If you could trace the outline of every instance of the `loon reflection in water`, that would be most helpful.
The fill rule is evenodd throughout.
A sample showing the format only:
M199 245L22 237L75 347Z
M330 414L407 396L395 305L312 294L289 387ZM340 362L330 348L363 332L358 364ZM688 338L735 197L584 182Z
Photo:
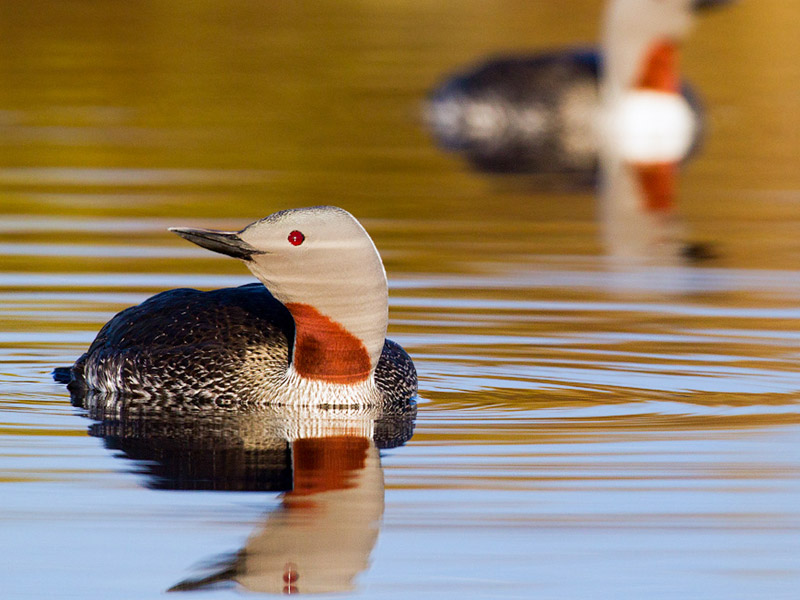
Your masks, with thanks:
M239 552L217 563L211 572L174 585L175 592L237 584L250 591L274 593L335 593L353 589L355 577L368 567L369 557L377 539L384 506L384 485L379 450L402 445L412 437L416 412L415 404L389 409L282 409L267 407L251 410L167 411L121 397L112 402L107 397L87 398L88 416L99 421L91 426L90 435L103 438L107 447L122 452L125 458L137 460L150 488L180 490L283 491L280 507L268 515Z
M611 153L601 152L601 183L598 195L598 214L600 235L608 262L611 268L663 267L659 289L680 292L693 289L693 276L680 267L690 266L715 257L715 249L711 243L691 240L677 206L676 194L679 165L675 162L649 165L630 163Z
M425 108L425 118L442 148L461 153L478 171L538 174L543 185L574 188L596 183L599 146L613 138L616 144L634 153L665 149L686 156L700 143L702 128L702 107L678 72L678 46L689 30L696 10L726 4L733 0L608 0L601 49L572 49L496 58L447 79L432 92ZM662 139L653 145L654 135Z
M262 283L206 292L187 289L169 290L118 314L102 328L88 350L70 369L57 369L54 375L76 395L92 392L146 396L164 404L184 403L199 406L239 406L267 404L321 406L333 404L373 406L413 399L417 391L416 371L410 357L399 345L386 338L388 318L388 288L383 263L369 235L354 217L340 208L323 206L277 212L236 232L176 227L172 231L205 248L242 260Z

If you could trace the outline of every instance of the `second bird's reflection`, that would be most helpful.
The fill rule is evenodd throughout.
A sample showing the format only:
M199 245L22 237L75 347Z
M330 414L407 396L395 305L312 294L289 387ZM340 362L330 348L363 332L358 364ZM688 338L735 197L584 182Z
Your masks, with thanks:
M280 507L269 514L235 555L217 563L212 571L176 584L170 591L189 591L236 584L250 591L273 593L331 593L352 590L356 576L368 567L369 556L377 539L384 506L384 482L379 450L403 445L413 435L416 405L364 410L348 409L272 409L204 412L153 410L127 399L85 398L90 417L98 421L90 427L90 435L103 438L106 446L137 462L149 488L179 490L283 491Z

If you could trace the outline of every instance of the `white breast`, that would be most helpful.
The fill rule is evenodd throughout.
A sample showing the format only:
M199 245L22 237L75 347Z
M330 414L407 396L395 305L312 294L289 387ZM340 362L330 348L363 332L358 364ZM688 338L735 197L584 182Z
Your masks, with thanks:
M696 133L697 125L693 111L683 96L678 94L646 90L634 90L626 93L616 102L606 109L601 131L602 141L624 160L633 163L664 163L680 161L689 151Z

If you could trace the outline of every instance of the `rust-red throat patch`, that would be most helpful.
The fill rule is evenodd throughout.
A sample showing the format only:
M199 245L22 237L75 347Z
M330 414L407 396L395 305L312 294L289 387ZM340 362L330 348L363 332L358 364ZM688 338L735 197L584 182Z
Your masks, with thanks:
M346 330L343 326L317 311L314 307L301 303L290 303L286 305L294 319L296 328L293 361L294 369L304 377L334 383L350 384L364 381L369 377L371 368L369 355L362 341Z
M636 89L644 89L665 92L678 93L680 89L680 83L678 71L678 49L675 43L670 41L663 41L653 45L649 50L636 85Z

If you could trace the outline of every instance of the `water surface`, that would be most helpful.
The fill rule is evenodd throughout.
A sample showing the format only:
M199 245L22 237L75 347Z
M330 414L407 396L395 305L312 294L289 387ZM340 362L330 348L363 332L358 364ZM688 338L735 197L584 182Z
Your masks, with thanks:
M234 228L282 208L327 203L342 206L361 218L383 255L391 285L390 335L412 354L420 374L420 404L412 439L364 461L383 476L383 510L377 537L354 578L353 598L546 598L794 598L800 577L800 123L794 113L800 91L794 5L780 0L740 3L701 22L685 47L684 68L706 101L710 129L703 151L680 174L678 220L685 239L710 245L711 259L624 266L610 258L591 192L541 191L524 179L482 177L434 147L419 116L420 101L441 75L486 54L593 40L601 2L562 2L227 4L40 2L0 5L0 386L0 479L4 598L153 598L228 561L280 515L286 499L275 491L155 489L144 463L90 432L93 422L48 375L53 367L72 363L112 314L163 289L182 286L213 288L252 281L242 264L196 249L165 230L170 224ZM203 598L230 598L240 587L228 583Z

